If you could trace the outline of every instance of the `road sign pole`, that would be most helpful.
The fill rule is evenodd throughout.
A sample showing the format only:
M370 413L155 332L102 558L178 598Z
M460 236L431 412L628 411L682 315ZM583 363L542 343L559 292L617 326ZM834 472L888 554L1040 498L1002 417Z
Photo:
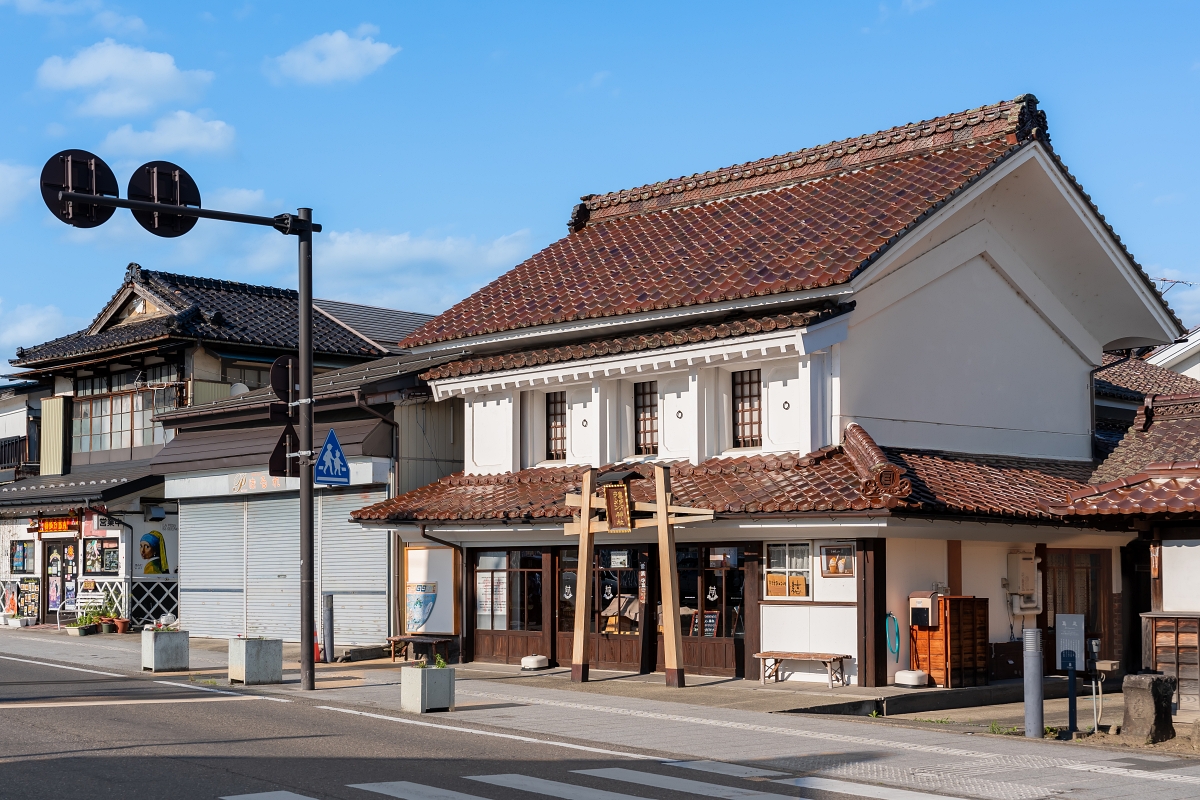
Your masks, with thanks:
M300 477L301 617L300 645L301 689L315 690L314 640L315 630L314 586L314 475L312 386L312 231L308 225L299 234L299 295L298 299L299 333L299 425ZM309 222L312 218L312 209L302 208L297 211L300 219Z

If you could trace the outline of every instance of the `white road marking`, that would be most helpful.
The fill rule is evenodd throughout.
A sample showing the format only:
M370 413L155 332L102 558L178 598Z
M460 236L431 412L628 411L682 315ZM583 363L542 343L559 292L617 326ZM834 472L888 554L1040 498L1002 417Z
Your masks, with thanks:
M318 706L318 709L327 710L415 726L434 728L468 734L512 740L535 744L552 746L626 758L659 761L658 757L599 748L558 741L538 739L531 737L438 724L336 707Z
M128 677L126 675L76 667L9 656L4 656L0 655L0 659L55 668L81 672L109 677Z
M1150 771L1117 767L1102 763L1082 763L1078 764L1066 764L1061 768L1079 771L1121 776L1152 781L1200 785L1200 776L1157 771Z
M672 766L734 777L748 778L755 777L777 777L788 776L790 773L710 760L697 760L695 761L668 761L662 763Z
M605 769L575 770L576 773L609 780L623 781L631 783L726 800L751 800L769 798L795 800L794 796L739 787L715 784L670 776L619 768L603 768Z
M161 680L155 680L154 683L164 685L224 695L231 695L241 697L247 697L252 695L245 695L241 693L217 689L211 687L201 686L189 683L184 683Z
M131 647L119 647L96 644L89 642L86 646L91 649L102 649L130 654L136 654L140 648L138 645ZM64 641L58 639L28 635L23 635L21 641L37 641L49 643L67 647L72 646L70 640Z
M99 706L139 705L158 704L203 703L246 700L258 699L247 695L232 697L173 698L122 699L118 700L49 702L39 703L0 703L0 710L36 709Z
M815 777L800 777L773 781L777 783L804 788L850 795L857 797L873 798L877 800L953 800L945 795L940 795L888 787Z
M470 780L478 781L519 791L546 795L564 800L647 800L642 797L596 789L516 774L497 774L478 776L463 776Z
M402 781L380 783L348 785L348 788L354 788L404 800L486 800L477 796L462 793L451 790Z
M314 800L314 798L307 796L297 794L289 791L279 790L275 791L221 797L219 800Z

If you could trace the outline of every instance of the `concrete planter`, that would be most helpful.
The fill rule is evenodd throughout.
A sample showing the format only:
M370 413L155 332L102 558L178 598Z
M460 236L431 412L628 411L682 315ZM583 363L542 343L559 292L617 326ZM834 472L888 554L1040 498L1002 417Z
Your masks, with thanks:
M185 631L142 630L142 670L155 672L168 671L185 671L189 669L189 633Z
M17 628L26 626L30 624L30 618L18 617L11 617L7 620L7 624L11 627Z
M401 704L402 710L413 713L425 713L429 711L442 709L453 711L455 703L455 670L451 668L437 668L401 667Z
M283 682L282 673L282 640L262 638L230 638L229 642L228 657L228 675L230 683L241 683L246 685L263 684L278 684Z

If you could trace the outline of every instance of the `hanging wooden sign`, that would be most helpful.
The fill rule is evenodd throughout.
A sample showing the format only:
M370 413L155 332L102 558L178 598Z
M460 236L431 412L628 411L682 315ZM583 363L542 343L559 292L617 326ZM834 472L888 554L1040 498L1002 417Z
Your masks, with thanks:
M608 533L623 534L631 533L633 529L633 522L631 513L630 492L629 484L623 481L618 483L605 485L604 489L608 527Z

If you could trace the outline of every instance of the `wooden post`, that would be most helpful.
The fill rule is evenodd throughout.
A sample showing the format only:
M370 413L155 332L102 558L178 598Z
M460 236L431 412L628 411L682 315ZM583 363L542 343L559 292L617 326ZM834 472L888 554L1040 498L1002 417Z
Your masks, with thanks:
M596 469L590 469L584 474L582 484L576 586L576 597L571 675L572 682L587 682L589 678L590 649L593 584L593 533L591 529L593 497L595 487Z
M657 464L654 468L656 487L656 511L659 551L665 672L667 686L681 688L685 686L685 677L683 665L680 619L679 582L674 532L669 516L670 497L669 474L668 469Z

